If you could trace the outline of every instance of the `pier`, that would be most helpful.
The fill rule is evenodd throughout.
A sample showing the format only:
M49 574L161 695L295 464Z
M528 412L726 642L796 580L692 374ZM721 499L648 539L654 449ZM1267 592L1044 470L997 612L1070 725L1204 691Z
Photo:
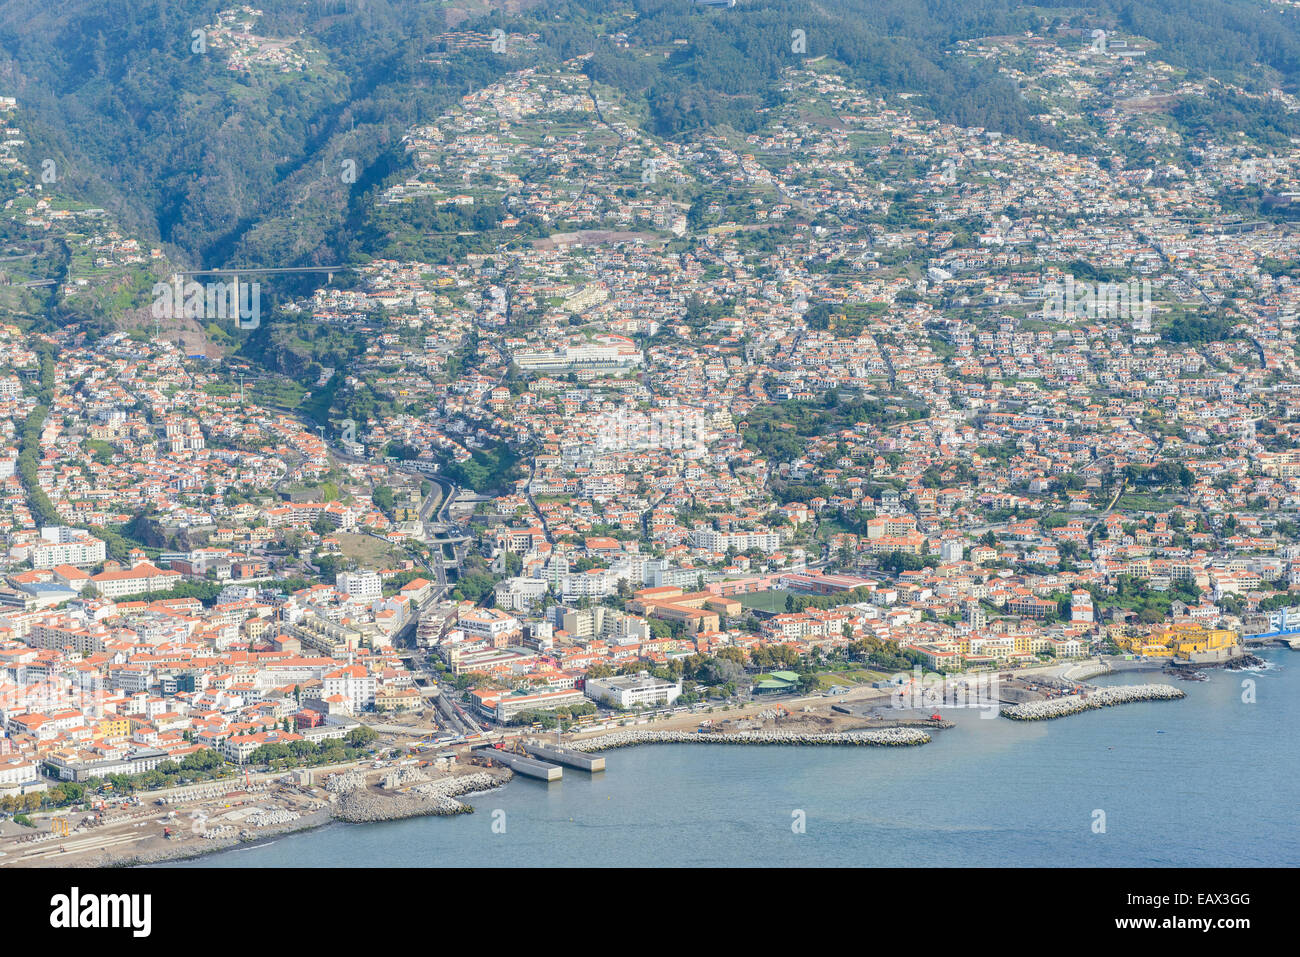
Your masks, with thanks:
M563 770L560 766L515 751L494 748L488 744L471 750L482 757L488 757L508 767L516 774L549 782L562 779Z
M605 758L572 750L563 746L538 742L524 742L521 746L530 756L545 761L593 773L605 770Z
M526 756L504 751L493 751L491 756L507 766L516 774L549 782L562 779L563 772L560 766Z

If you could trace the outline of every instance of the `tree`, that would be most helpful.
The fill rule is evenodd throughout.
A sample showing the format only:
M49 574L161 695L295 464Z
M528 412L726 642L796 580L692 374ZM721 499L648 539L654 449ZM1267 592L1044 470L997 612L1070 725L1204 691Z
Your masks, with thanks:
M85 787L79 783L73 782L63 782L60 786L66 800L70 803L78 803L84 800L85 792Z
M375 506L389 518L393 517L395 506L395 499L393 490L385 486L377 486L373 491L372 496L372 500Z
M732 662L743 667L745 660L745 652L739 648L732 646L721 648L717 653L717 658Z
M363 748L368 746L377 740L378 735L374 730L368 727L363 726L351 730L346 734L344 739L347 745L354 748Z
M1151 605L1144 605L1138 612L1139 620L1144 623L1153 624L1163 621L1166 613L1157 606Z

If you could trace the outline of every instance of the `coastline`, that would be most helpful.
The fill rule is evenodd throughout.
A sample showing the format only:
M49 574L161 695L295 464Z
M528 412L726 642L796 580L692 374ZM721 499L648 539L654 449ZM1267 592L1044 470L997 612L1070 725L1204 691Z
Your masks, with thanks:
M160 866L225 851L271 843L280 838L337 824L363 824L417 817L455 816L474 812L474 806L455 800L462 795L487 793L507 784L515 775L506 768L504 774L473 773L419 785L406 792L383 794L368 788L354 788L338 793L329 805L281 825L209 840L200 846L182 845L116 857L109 852L68 865L77 868L118 868ZM892 728L824 733L736 732L701 735L667 731L629 731L612 733L569 745L574 750L595 751L657 743L688 743L799 746L797 745L903 747L929 743L931 735L913 728Z
M568 745L573 750L588 752L657 743L689 743L712 744L806 746L811 745L830 746L834 745L891 747L916 746L930 742L930 735L916 728L892 728L816 733L761 731L711 732L706 733L690 732L637 730L613 732Z
M111 850L92 852L71 861L59 856L51 855L42 860L29 862L29 866L85 869L147 867L200 858L215 853L270 843L285 836L303 833L335 824L359 824L428 816L452 816L474 812L474 807L455 798L492 791L507 783L514 775L507 770L459 775L415 786L404 792L385 793L369 788L360 788L337 795L326 805L282 824L242 830L235 834L140 851L125 851L119 854Z
M454 799L458 796L489 791L506 784L514 775L503 768L488 772L478 771L424 783L398 791L348 787L329 795L329 804L288 822L195 842L116 855L111 849L66 863L48 858L34 866L109 867L159 866L243 847L252 847L336 823L366 823L429 816L449 816L474 812L474 808ZM594 752L661 743L731 744L735 745L912 747L931 742L931 735L916 727L857 728L840 730L748 730L699 732L678 730L620 729L565 743L575 751ZM1104 707L1145 700L1176 700L1187 695L1172 685L1090 686L1087 696L1055 699L1003 708L999 713L1011 720L1050 720ZM1106 668L1106 674L1129 670L1123 661L1118 668Z
M127 868L162 865L172 862L194 859L218 852L270 843L283 836L315 830L336 822L328 808L322 808L284 825L264 829L252 836L239 835L212 839L200 845L184 845L135 853L118 858L109 852L67 866L74 868Z
M368 831L331 831L329 836L322 835L305 839L302 843L305 849L303 853L308 855L312 862L310 866L331 866L324 849L339 846L346 848L368 848L370 839L366 836ZM272 861L277 862L274 866L285 865L296 862L295 852L290 849L271 849L267 848L259 850L251 855L248 861L253 862L251 866L264 866L258 862ZM1106 735L1113 732L1114 726L1108 726L1108 723L1078 722L1079 732L1087 736L1089 741L1097 740L1104 744L1112 744L1113 738ZM455 828L448 833L447 839L452 847L460 853L472 853L469 847L473 843L463 836L464 828ZM552 790L550 798L537 796L546 793L547 789L525 788L525 796L529 806L536 804L541 800L543 806L552 806L548 803L555 800L557 794ZM1169 716L1176 723L1171 726L1160 724L1165 719L1152 713L1144 716L1139 716L1138 723L1145 727L1179 727L1179 719L1186 723L1187 718L1180 719ZM400 853L392 839L380 836L373 839L387 848L386 853ZM818 766L835 767L839 765L831 753L826 753L826 758ZM1181 693L1178 697L1186 697L1188 701L1197 700L1204 702L1206 695L1187 692L1185 696ZM221 862L238 866L238 856L230 856ZM1088 765L1103 774L1109 770L1103 762L1095 767ZM918 752L918 757L926 767L933 765L931 759L923 758ZM1009 749L1001 748L996 748L990 753L994 755L1003 754ZM1095 732L1087 731L1087 728L1103 728L1100 737ZM269 835L267 840L255 842L266 844L273 843L274 837ZM654 752L645 752L649 761L654 762ZM1098 748L1103 752L1109 752L1105 757L1106 761L1110 761L1109 748ZM620 791L615 791L614 798L616 805L620 800ZM1028 739L1031 743L1043 740L1036 736ZM628 801L633 800L624 792L623 800ZM1197 714L1195 709L1185 714L1189 716ZM289 847L298 845L300 841L292 841ZM699 752L692 752L702 758L705 753ZM1110 733L1105 731L1106 726L1113 729ZM1184 709L1178 709L1178 714L1184 714ZM209 866L202 863L189 866ZM242 846L252 846L256 843L247 843ZM932 757L936 759L941 756L937 753ZM640 742L629 742L629 746L633 744L640 744ZM640 761L637 766L643 766L644 761ZM806 754L817 754L805 750ZM694 737L707 737L705 734ZM199 857L192 853L190 857ZM1021 740L1018 735L1014 740ZM690 754L681 759L688 759ZM212 848L212 850L219 850L222 848ZM438 827L431 823L431 827ZM1082 753L1089 749L1084 748ZM1070 732L1074 731L1073 725ZM563 798L563 793L558 795ZM980 829L975 827L976 832Z
M475 812L473 806L455 799L465 795L486 793L506 785L515 775L506 768L503 773L474 773L417 785L404 792L386 794L367 787L351 788L333 795L330 804L285 824L207 841L202 846L182 845L116 857L109 852L69 865L75 867L129 867L158 866L234 849L270 843L284 836L306 832L335 824L363 824L420 817L453 816ZM594 751L656 743L705 743L718 744L906 747L929 743L930 735L914 728L887 728L825 733L739 732L704 734L647 730L616 732L569 745L573 750Z

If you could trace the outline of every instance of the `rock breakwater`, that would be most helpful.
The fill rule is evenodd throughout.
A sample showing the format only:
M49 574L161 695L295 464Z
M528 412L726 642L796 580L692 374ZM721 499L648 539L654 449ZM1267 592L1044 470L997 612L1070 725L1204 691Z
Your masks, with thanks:
M911 746L930 742L930 736L923 731L912 728L889 728L818 733L784 732L780 731L697 732L635 730L613 732L582 741L568 743L571 749L584 752L591 752L651 743L688 743L786 745Z
M1173 700L1185 697L1185 692L1168 684L1144 684L1100 688L1089 691L1086 695L1075 695L1015 705L1003 708L1000 713L1008 719L1026 721L1055 719L1091 710L1140 701Z
M473 808L454 799L459 795L492 789L508 781L509 775L489 774L484 772L462 775L416 786L403 793L379 793L368 788L352 788L340 793L332 808L332 814L336 819L353 823L363 823L429 815L446 816L472 812Z

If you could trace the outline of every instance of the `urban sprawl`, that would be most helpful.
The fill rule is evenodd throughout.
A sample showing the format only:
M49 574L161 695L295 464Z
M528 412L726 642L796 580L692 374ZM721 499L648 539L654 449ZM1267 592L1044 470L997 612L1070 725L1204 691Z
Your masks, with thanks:
M1004 675L1105 656L1207 667L1240 658L1250 638L1300 626L1300 289L1295 228L1224 207L1224 192L1256 185L1281 198L1300 199L1300 144L1267 149L1231 135L1185 143L1197 164L1155 168L1048 149L984 130L948 125L861 90L826 64L787 72L788 99L752 134L705 132L675 142L646 134L611 90L588 82L582 60L514 71L404 137L411 174L378 197L387 215L419 202L464 211L500 206L500 230L549 224L548 236L449 261L372 260L274 311L263 305L261 325L292 322L366 342L352 365L285 377L209 348L240 329L170 307L120 330L0 328L0 810L19 814L230 773L361 760L391 754L460 747L498 730L604 729L687 708L690 727L753 707L785 709L926 673ZM1167 145L1180 135L1153 118L1151 100L1198 91L1136 39L1080 38L992 37L954 53L995 63L1064 124L1103 86L1121 106L1093 112L1099 133ZM2 216L77 251L59 292L72 303L137 276L174 288L167 257L95 210L35 184L6 197ZM215 23L208 43L236 69L299 75L311 49L254 40L234 10ZM3 99L1 165L24 172L21 101ZM5 295L24 292L16 265L1 262ZM314 419L306 409L327 388L335 404ZM1277 91L1278 112L1300 106Z

